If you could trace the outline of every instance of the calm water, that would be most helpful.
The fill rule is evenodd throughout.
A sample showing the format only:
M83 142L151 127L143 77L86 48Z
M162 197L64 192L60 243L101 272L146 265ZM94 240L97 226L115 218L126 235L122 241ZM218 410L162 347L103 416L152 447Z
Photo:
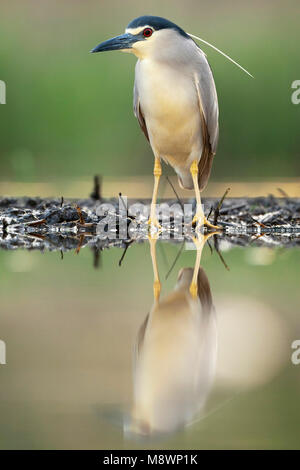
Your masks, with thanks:
M98 269L93 268L93 252L84 247L77 256L73 251L65 253L62 260L59 252L0 251L0 280L1 304L0 339L6 344L6 365L0 365L0 447L33 449L88 448L176 448L299 448L300 409L299 405L300 367L292 363L292 342L300 339L299 301L299 272L300 254L298 249L262 246L237 247L221 241L220 248L230 271L226 270L218 255L205 246L201 257L198 249L199 272L194 270L197 254L192 243L183 246L161 241L156 243L157 265L162 286L159 300L157 283L153 294L153 281L156 260L152 259L148 241L130 246L120 268L121 249L115 248L101 252ZM189 290L194 272L198 291L192 295ZM167 279L165 279L180 249L182 252Z

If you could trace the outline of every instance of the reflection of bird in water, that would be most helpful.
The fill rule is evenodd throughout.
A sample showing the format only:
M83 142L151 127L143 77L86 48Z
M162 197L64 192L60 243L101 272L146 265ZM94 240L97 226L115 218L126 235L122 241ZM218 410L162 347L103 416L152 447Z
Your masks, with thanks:
M206 240L210 235L205 236L200 233L195 241L197 248L197 256L194 269L190 268L180 269L175 289L160 301L160 285L156 260L155 239L150 239L150 243L154 274L154 305L139 330L136 346L135 359L134 401L128 432L149 435L156 433L166 433L171 432L191 422L195 416L204 406L214 375L217 350L217 334L214 310L209 282L207 277L200 265L201 253Z

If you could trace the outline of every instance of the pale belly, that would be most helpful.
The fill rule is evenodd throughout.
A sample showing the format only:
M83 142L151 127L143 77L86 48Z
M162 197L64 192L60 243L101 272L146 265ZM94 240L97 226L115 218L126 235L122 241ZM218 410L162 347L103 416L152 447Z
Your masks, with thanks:
M140 104L145 120L151 145L155 154L162 158L175 167L187 167L193 159L200 158L202 149L202 142L201 127L198 98L196 88L191 77L184 74L176 74L176 80L171 70L158 68L148 64L143 64L139 72L139 88Z

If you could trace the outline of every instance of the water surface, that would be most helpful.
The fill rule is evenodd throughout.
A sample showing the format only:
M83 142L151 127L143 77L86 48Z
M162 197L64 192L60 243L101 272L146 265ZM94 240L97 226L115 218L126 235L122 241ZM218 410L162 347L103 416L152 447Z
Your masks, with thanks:
M136 350L146 316L154 307L152 266L149 242L133 243L128 250L120 268L121 248L113 248L100 253L98 270L94 268L94 253L88 248L82 248L77 256L74 251L65 253L62 260L60 252L45 252L20 250L0 252L1 276L0 280L1 308L0 339L6 343L6 365L0 365L0 445L1 449L154 448L182 449L221 448L299 448L300 411L299 407L300 367L292 363L292 342L300 338L299 303L299 249L271 245L238 247L220 239L221 252L230 270L226 269L216 252L205 246L201 258L202 279L199 286L205 285L202 301L195 306L183 306L174 289L183 272L188 276L192 274L197 254L192 243L182 245L160 241L156 243L157 261L162 288L160 301L165 303L161 311L163 326L153 357L167 357L165 374L161 374L163 366L152 369L146 361L136 366ZM181 317L182 311L189 312L189 308L201 314L203 319L198 337L193 336L196 326L189 323L191 316ZM163 432L151 432L147 419L154 423L159 410L166 410L160 421ZM211 307L203 314L203 298L207 304L207 288L211 296ZM183 339L176 350L173 331ZM180 255L167 279L165 279L180 249ZM176 326L171 312L179 319ZM136 383L137 366L140 385Z

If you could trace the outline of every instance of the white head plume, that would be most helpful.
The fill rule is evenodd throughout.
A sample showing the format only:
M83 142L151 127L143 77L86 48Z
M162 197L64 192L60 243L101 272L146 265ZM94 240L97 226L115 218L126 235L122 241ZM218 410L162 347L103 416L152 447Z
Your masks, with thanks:
M213 45L206 41L192 34L188 33L189 36L200 41L209 46L218 52L229 60L246 73L253 78L254 78L248 71L239 64L226 54Z

